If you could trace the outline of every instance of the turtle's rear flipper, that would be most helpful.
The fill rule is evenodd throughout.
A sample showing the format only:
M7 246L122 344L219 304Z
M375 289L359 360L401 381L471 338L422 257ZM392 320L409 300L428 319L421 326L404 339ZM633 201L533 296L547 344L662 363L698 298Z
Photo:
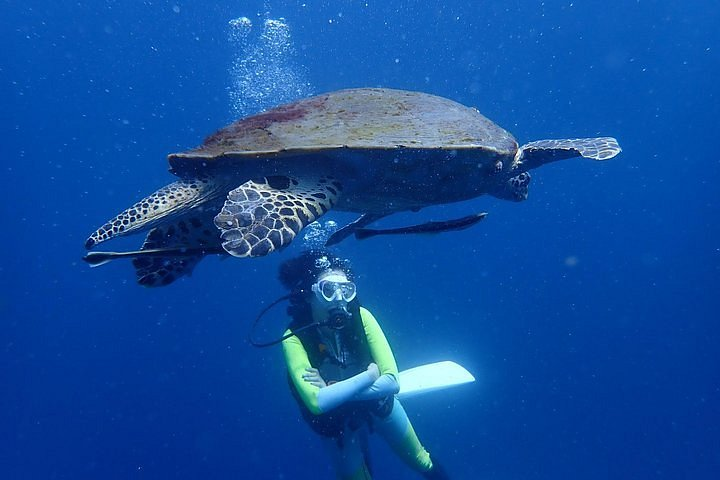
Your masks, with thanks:
M336 231L325 241L325 248L339 243L360 229L379 219L384 217L386 215L366 214L362 214L359 218Z
M136 275L138 284L148 287L158 287L168 285L183 276L190 275L195 267L206 253L204 252L194 254L187 252L183 255L157 256L153 255L139 256L134 257L132 261L136 271Z
M197 264L205 255L225 253L220 244L219 234L212 224L212 212L208 211L186 216L172 223L156 227L149 232L140 250L125 252L90 252L83 259L94 267L122 258L130 258L135 268L138 283L144 286L153 287L168 285L184 275L190 275Z
M138 202L109 221L92 233L85 243L86 249L91 249L100 243L115 237L150 228L159 224L170 221L217 192L219 185L213 180L201 178L189 180L180 180L164 187Z
M219 235L211 222L216 208L196 214L185 217L173 223L160 226L153 229L149 232L138 255L133 258L132 262L136 272L137 282L142 285L148 287L166 286L184 275L190 276L195 267L204 256L211 254L225 253L221 247Z
M597 138L564 139L556 140L542 140L528 143L519 148L513 163L513 168L521 166L524 171L530 170L551 162L578 156L595 160L606 160L612 158L620 153L621 149L616 139L611 137L601 137Z
M287 246L303 228L327 212L334 205L342 190L341 184L332 178L324 176L317 177L273 176L246 182L229 193L221 212L214 218L214 223L221 231L222 247L230 254L237 257L258 257Z
M470 227L482 220L488 215L484 212L452 220L425 223L406 227L387 229L373 229L359 228L354 230L355 237L360 240L379 235L392 235L441 233L451 231L459 231Z

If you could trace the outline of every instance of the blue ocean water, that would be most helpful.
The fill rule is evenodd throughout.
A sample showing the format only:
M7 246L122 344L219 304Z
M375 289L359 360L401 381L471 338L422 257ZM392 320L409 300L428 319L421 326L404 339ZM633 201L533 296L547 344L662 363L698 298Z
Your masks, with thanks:
M383 324L401 368L444 359L457 360L478 376L476 383L406 402L406 408L423 443L455 478L715 479L720 471L720 339L718 286L720 261L717 141L719 137L720 5L710 1L445 1L49 2L0 2L0 64L3 248L0 297L0 479L244 478L332 478L325 452L300 418L287 387L280 350L254 350L245 338L258 310L283 293L276 276L278 264L300 252L300 244L260 260L203 260L192 276L163 289L137 287L130 264L122 261L92 270L81 261L85 237L109 217L170 180L164 155L198 145L205 136L236 117L291 97L361 85L427 91L476 107L522 141L611 134L620 140L624 152L606 163L577 160L555 163L535 171L528 201L514 204L488 197L388 219L382 225L399 225L489 211L488 219L472 229L440 236L347 240L335 250L354 263L361 297ZM378 441L371 446L377 478L417 478ZM137 248L142 236L116 241L112 249ZM229 21L243 17L253 24L248 30ZM278 29L262 30L266 20L275 20ZM332 214L329 218L346 222L352 216Z

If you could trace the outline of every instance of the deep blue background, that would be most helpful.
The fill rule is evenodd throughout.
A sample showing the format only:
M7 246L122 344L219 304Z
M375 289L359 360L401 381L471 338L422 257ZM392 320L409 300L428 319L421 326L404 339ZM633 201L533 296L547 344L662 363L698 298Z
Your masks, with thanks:
M625 151L607 163L573 160L536 170L529 199L520 205L486 198L387 220L385 226L490 211L489 218L473 229L444 236L346 241L336 252L354 260L362 299L382 322L402 368L446 358L460 361L479 376L475 384L405 403L424 445L444 462L454 478L527 479L584 478L716 479L720 470L720 314L720 204L718 194L720 7L715 1L413 1L164 2L0 1L0 127L2 254L0 265L0 477L9 479L246 478L331 478L324 453L299 417L286 386L280 350L255 350L244 341L251 321L262 306L283 292L275 277L279 262L299 252L298 246L260 260L206 260L191 277L167 288L151 290L135 286L130 265L122 262L91 270L80 261L84 239L94 228L133 201L171 180L163 156L198 144L204 136L230 120L228 67L235 52L228 38L228 20L239 16L285 18L292 28L296 60L316 92L354 86L380 86L422 90L473 105L524 142L541 138L616 135ZM379 478L417 478L377 442L373 449ZM140 236L112 245L113 249L137 247Z

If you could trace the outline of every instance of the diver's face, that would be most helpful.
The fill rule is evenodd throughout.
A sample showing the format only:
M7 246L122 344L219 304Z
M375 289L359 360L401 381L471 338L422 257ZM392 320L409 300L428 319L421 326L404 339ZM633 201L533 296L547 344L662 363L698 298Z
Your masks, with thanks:
M349 281L345 273L341 271L325 272L318 277L312 287L313 294L311 303L314 319L321 323L332 323L331 328L339 329L344 327L346 319L350 317L347 308L348 303L354 299L356 295L356 289L355 284Z

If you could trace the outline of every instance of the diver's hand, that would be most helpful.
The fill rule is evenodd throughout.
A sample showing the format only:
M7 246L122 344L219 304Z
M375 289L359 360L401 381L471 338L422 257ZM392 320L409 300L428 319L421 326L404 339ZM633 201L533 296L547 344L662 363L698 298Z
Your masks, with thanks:
M374 363L370 363L367 368L367 372L369 372L372 378L373 382L379 378L380 374L378 366Z
M326 383L319 373L319 370L315 368L307 368L305 372L302 376L303 380L319 388L324 388L327 386Z

